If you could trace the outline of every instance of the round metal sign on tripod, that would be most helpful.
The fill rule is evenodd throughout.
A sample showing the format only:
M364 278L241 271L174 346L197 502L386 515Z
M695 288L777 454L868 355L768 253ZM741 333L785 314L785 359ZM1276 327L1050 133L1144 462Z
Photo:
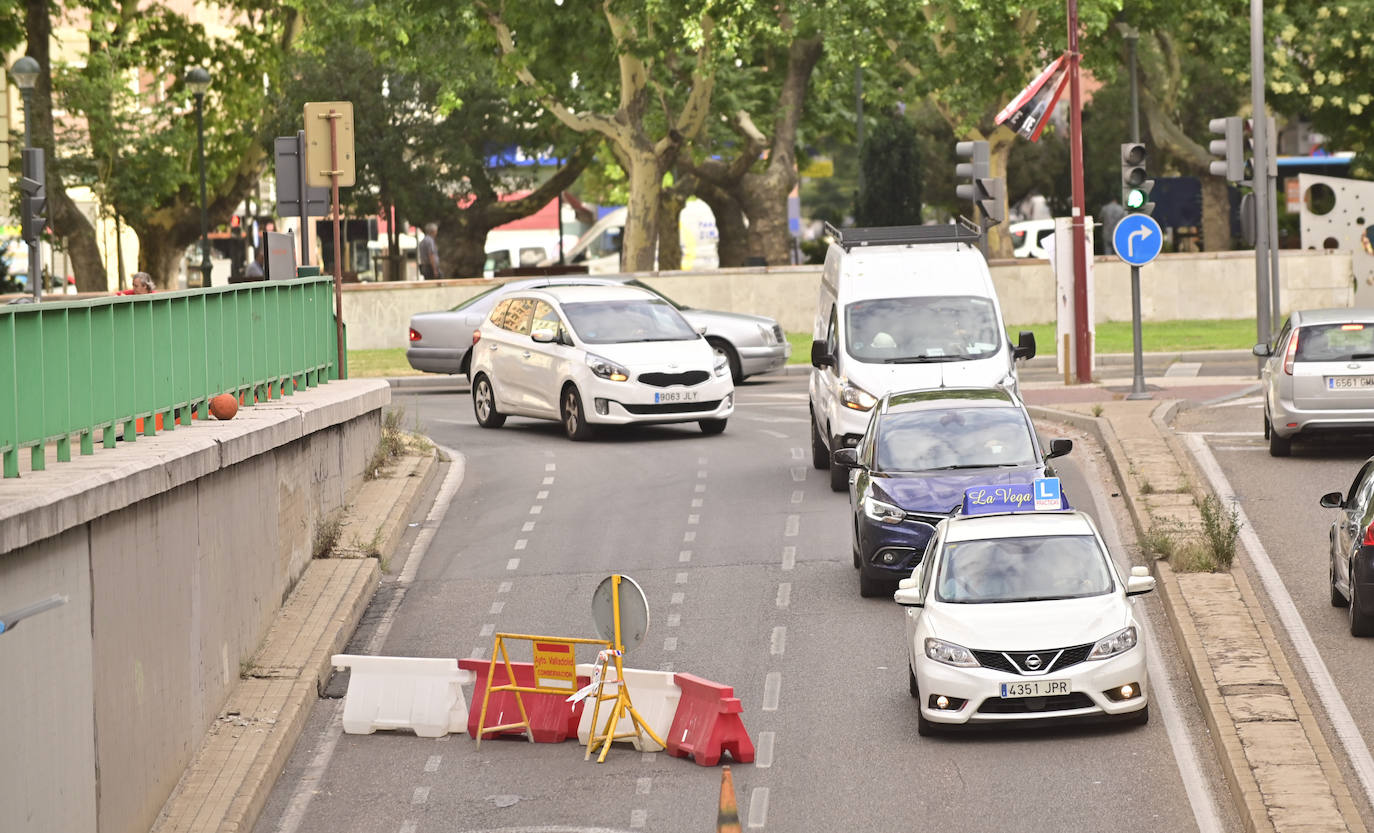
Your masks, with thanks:
M594 591L592 601L592 613L598 637L612 643L615 648L627 651L640 645L647 635L650 619L646 597L641 587L629 576L613 575L605 578Z

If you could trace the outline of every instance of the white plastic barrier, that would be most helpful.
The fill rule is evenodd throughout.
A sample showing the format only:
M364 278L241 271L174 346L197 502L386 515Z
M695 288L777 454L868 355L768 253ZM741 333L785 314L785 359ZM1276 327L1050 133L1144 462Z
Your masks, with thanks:
M345 733L370 734L378 730L411 729L417 736L429 738L441 737L448 733L465 731L468 713L461 685L470 681L470 673L459 670L456 659L334 655L331 663L336 667L352 669L345 701L342 723Z
M633 707L658 736L665 739L671 727L682 692L674 681L674 673L625 668L625 678ZM591 726L595 701L593 697L585 701L578 729L578 741L585 746L591 735ZM646 735L642 738L627 738L619 742L631 742L638 751L659 751L663 748ZM598 733L609 717L614 702L609 700L602 703L598 717ZM619 721L615 730L617 734L635 731L632 719L626 714ZM604 694L615 694L616 671L612 664L609 668ZM590 677L596 665L588 663L576 665L576 674Z

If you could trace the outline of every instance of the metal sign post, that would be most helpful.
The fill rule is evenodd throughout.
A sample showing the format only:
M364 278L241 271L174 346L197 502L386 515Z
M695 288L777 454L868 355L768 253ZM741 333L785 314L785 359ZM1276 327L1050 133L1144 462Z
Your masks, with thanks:
M1113 234L1113 247L1119 257L1131 266L1131 280L1133 325L1133 381L1132 392L1125 397L1129 400L1151 399L1151 395L1146 391L1143 371L1141 294L1140 285L1140 267L1152 261L1161 252L1163 239L1162 230L1158 224L1151 216L1143 214L1129 214L1117 224Z

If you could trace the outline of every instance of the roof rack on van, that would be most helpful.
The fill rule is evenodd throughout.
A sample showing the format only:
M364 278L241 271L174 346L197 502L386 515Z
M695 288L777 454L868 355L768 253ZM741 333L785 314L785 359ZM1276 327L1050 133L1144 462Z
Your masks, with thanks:
M847 251L855 247L878 245L898 245L932 243L967 243L975 246L981 239L981 230L970 221L961 216L957 223L951 224L857 228L838 229L827 221L824 231L839 245Z

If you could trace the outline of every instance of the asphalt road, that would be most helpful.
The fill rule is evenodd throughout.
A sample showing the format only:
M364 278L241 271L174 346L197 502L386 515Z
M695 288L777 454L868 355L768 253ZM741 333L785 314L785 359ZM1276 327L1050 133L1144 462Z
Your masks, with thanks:
M851 560L846 496L829 491L826 473L810 469L805 377L777 375L749 381L739 389L739 406L725 434L706 438L693 425L620 430L583 445L566 441L558 425L512 418L497 432L476 428L464 391L401 391L393 401L406 409L405 422L462 454L463 480L411 585L397 607L394 587L383 587L350 651L378 642L382 655L490 657L492 631L591 637L590 597L597 583L613 571L630 575L644 587L653 619L647 638L625 658L629 667L684 671L734 686L760 758L733 768L743 827L787 831L918 829L973 831L1214 831L1238 829L1230 807L1214 808L1220 771L1155 596L1141 598L1160 656L1151 671L1155 697L1150 725L983 731L933 739L919 738L906 680L902 609L887 599L860 599ZM584 762L581 747L488 739L478 751L466 734L430 741L402 733L340 735L335 722L339 700L321 700L255 830L264 833L617 830L694 831L712 829L721 782L719 770L617 744L603 764ZM1102 478L1101 457L1076 436L1079 446L1058 468L1077 504L1096 513L1111 542L1122 503ZM1129 560L1134 550L1116 546L1117 557ZM1179 701L1162 696L1167 681Z
M1262 549L1260 560L1271 564L1280 584L1266 587L1257 577L1252 579L1268 607L1269 622L1288 645L1289 661L1303 678L1315 712L1323 719L1327 740L1346 769L1351 792L1362 806L1366 826L1371 824L1371 801L1374 797L1374 761L1367 750L1374 742L1374 648L1374 640L1351 637L1346 610L1329 605L1329 530L1339 511L1319 507L1318 498L1329 491L1346 493L1364 461L1374 452L1374 438L1366 436L1312 443L1295 440L1291 458L1272 458L1262 435L1262 399L1253 395L1178 414L1174 426L1192 445L1204 448L1220 473L1219 493L1232 494ZM1284 625L1279 609L1291 605L1300 621L1298 628ZM1261 575L1252 551L1246 564L1252 577ZM1323 700L1322 677L1328 674L1334 689ZM1301 646L1309 639L1315 650L1305 663ZM1343 744L1341 733L1356 740Z

